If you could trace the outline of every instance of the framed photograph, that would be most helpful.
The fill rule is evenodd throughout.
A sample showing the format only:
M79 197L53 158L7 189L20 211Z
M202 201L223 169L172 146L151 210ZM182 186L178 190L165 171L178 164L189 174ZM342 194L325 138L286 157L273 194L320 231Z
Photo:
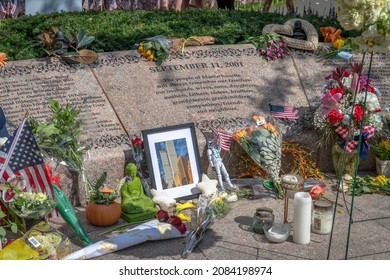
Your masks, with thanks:
M171 197L175 199L193 196L201 192L195 188L196 184L200 182L201 178L200 156L195 131L195 127L194 123L151 129L142 131L146 159L153 188L159 191L165 191Z

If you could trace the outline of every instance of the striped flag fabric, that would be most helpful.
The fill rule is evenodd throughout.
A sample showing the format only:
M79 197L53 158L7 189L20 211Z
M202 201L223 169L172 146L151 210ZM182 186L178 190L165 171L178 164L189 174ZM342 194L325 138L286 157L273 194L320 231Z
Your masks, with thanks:
M5 7L2 3L1 1L0 4L0 19L4 19L6 17L7 13L6 5Z
M270 112L271 116L274 118L282 118L294 120L298 119L298 113L297 109L293 106L283 106L273 105L269 104Z
M30 192L39 192L46 193L49 197L54 198L54 192L44 162L28 121L26 118L12 136L10 136L4 145L0 147L0 182L6 182L11 176L22 176L26 183L26 190ZM50 215L54 216L58 216L57 212L53 211Z
M217 145L220 145L221 149L222 150L226 151L230 151L230 147L233 139L232 134L228 133L230 132L222 131L218 131L214 129L212 129L214 135L215 143L220 143Z

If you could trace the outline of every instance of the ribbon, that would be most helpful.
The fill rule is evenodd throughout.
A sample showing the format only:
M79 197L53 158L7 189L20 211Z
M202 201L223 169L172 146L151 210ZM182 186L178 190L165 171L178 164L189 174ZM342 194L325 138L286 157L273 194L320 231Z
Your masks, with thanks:
M370 145L368 141L369 138L373 136L375 131L375 127L373 126L364 126L363 129L362 139L360 148L360 152L359 156L364 160L368 159L368 150L370 149ZM342 142L340 146L344 149L344 148L350 153L355 149L358 147L360 134L358 134L354 136L353 140L350 140L346 146L346 144L345 137L343 137L344 141Z

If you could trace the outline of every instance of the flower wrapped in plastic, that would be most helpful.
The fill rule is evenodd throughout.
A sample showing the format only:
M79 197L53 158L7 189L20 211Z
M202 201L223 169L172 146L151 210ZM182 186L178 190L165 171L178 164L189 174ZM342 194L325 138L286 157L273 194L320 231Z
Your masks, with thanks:
M9 203L9 206L16 215L23 218L28 219L39 219L44 217L50 213L56 206L56 202L45 194L40 192L35 193L31 192L22 192L17 195L15 199Z
M249 127L250 128L235 131L233 138L257 164L267 172L271 181L273 184L276 191L276 195L279 199L283 197L283 191L280 184L280 177L279 177L281 166L282 144L282 136L275 127L271 123L267 122L263 116L254 115L252 119L256 124Z
M182 227L178 229L176 225L180 223L178 218L171 224L169 222L161 222L157 219L153 219L116 236L97 242L82 249L72 253L64 258L65 260L86 259L90 259L120 250L151 240L160 240L185 237L187 233L179 231L185 228Z

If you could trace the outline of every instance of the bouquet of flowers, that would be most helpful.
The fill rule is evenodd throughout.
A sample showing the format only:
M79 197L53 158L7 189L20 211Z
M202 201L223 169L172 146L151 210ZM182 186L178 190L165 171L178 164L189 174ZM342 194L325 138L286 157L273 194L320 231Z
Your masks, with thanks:
M369 0L336 0L336 11L338 19L342 27L347 30L362 30L362 35L351 39L352 43L355 47L357 49L364 52L369 50L390 54L390 2L387 0L375 0L377 1Z
M331 72L326 78L327 82L323 89L320 99L321 105L316 112L314 118L314 126L321 131L322 138L319 144L332 143L337 143L340 148L346 149L348 153L356 152L359 147L360 128L362 130L362 138L360 150L360 157L366 160L368 156L367 151L369 148L369 138L382 129L382 121L379 113L381 110L379 100L380 91L372 85L372 79L368 79L365 75L361 74L361 64L351 64L352 73L343 67L338 67Z
M280 185L279 175L281 167L282 143L282 136L272 124L266 121L264 117L255 115L252 119L255 123L255 125L248 127L250 128L235 131L233 138L258 165L265 170L266 170L275 188L277 197L283 197L283 191Z
M45 194L40 192L36 193L28 192L22 192L15 196L14 200L9 203L9 207L13 210L14 213L20 217L30 219L37 219L42 218L46 215L50 213L56 206L56 202Z

